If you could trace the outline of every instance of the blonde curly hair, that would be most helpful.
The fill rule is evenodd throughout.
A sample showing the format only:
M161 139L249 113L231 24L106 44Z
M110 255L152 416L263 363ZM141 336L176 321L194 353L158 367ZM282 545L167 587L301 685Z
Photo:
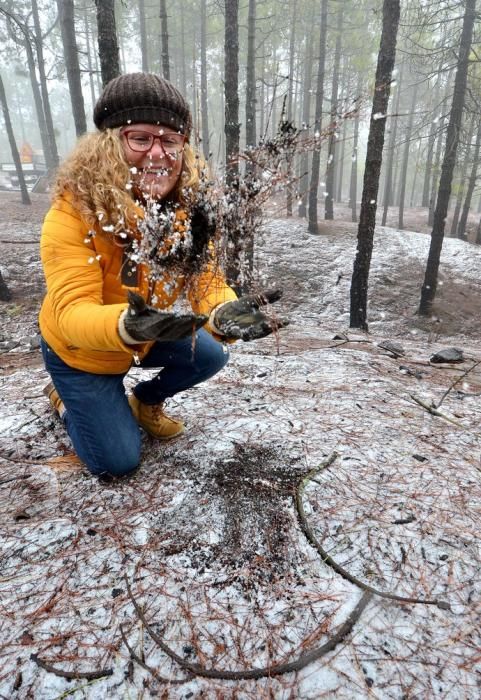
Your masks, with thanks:
M113 226L113 234L130 229L135 229L138 217L136 205L127 186L130 179L129 165L125 157L119 134L119 128L113 128L85 135L79 139L75 148L59 168L52 190L52 200L70 193L83 219L93 228L99 219ZM203 164L187 142L183 154L182 173L169 199L188 206L184 193L189 190L195 192L199 185Z

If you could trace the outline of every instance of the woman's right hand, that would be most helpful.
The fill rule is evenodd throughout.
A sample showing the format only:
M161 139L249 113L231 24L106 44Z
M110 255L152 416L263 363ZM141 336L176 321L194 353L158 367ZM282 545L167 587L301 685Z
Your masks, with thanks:
M205 315L187 314L181 315L169 312L162 312L146 304L142 296L129 290L128 295L129 307L121 315L119 321L119 334L127 345L149 341L174 341L187 337L205 324L209 317Z

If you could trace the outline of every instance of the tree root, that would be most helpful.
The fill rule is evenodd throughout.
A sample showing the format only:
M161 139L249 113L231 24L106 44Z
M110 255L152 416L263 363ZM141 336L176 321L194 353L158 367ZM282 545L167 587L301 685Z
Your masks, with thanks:
M379 597L404 603L434 605L443 610L449 610L450 606L448 602L434 599L415 598L400 596L393 593L385 592L379 590L365 583L350 573L334 560L321 545L315 536L307 520L302 501L302 496L308 482L312 480L315 475L332 464L337 457L337 453L334 452L318 466L309 472L300 482L296 491L296 503L299 521L302 529L306 537L311 544L319 553L323 561L333 569L345 579L367 592Z
M292 662L259 668L246 669L238 671L221 670L212 668L208 669L199 664L189 662L174 652L152 628L146 619L142 609L135 599L126 575L124 576L128 593L137 615L144 625L147 631L159 648L182 668L194 675L209 678L228 680L249 680L280 675L301 670L314 661L324 656L335 648L351 631L372 597L371 591L365 591L355 607L336 633L324 644L302 655Z
M65 671L57 668L40 659L36 654L31 654L30 659L36 663L39 667L48 672L69 680L80 679L93 680L113 675L113 669L104 669L96 671L85 672L77 671Z

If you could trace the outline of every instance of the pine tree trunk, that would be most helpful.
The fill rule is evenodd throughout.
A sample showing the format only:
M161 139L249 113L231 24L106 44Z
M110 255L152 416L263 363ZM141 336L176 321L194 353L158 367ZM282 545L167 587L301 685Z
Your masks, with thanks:
M476 0L466 0L465 11L456 74L452 104L447 132L447 138L435 213L430 247L421 294L419 313L423 315L430 315L436 292L439 264L444 236L445 223L451 191L452 181L455 164L465 98L468 68L475 16L475 10Z
M180 0L180 13L181 29L180 33L181 45L181 91L183 95L187 95L187 81L186 74L187 76L186 63L185 38L185 17L184 0Z
M248 11L248 31L247 54L246 81L246 101L245 110L246 120L245 135L247 148L256 146L256 81L255 72L256 50L255 44L256 28L256 0L249 0Z
M100 64L99 51L93 48L93 55L95 67L94 68L94 72L96 84L96 91L99 95L102 91L102 78ZM93 46L98 48L98 30L97 21L91 23L92 38Z
M343 18L343 6L342 3L338 9L338 17L333 72L331 99L330 127L328 154L326 169L326 188L327 194L325 198L325 220L334 220L335 173L336 165L336 143L338 124L338 100L339 78L341 51L341 45Z
M265 85L265 51L262 51L261 74L260 104L260 122L259 127L260 139L264 141L265 135L265 124L266 102L265 96L266 92Z
M25 43L30 80L33 94L37 118L45 161L46 168L49 172L55 168L54 158L51 149L50 140L49 140L42 99L36 76L35 60L30 42L27 40Z
M198 103L197 80L197 57L196 50L197 46L196 41L197 38L195 28L194 32L192 44L192 102L193 127L194 137L196 145L198 145L199 128L198 121Z
M428 225L432 226L434 222L434 213L436 202L436 192L438 181L438 177L440 169L442 148L443 148L444 133L441 129L438 134L436 145L436 149L432 173L431 192L429 202L428 221Z
M436 125L435 119L431 119L428 141L427 155L422 197L422 207L429 207L429 187L431 179L431 173L433 161ZM438 105L440 89L440 78L442 69L443 61L441 60L438 67L438 79L435 88L433 101L435 109L440 109Z
M397 33L400 13L400 0L383 0L383 25L375 81L373 104L371 116L364 175L357 248L353 271L350 298L350 326L368 331L367 316L367 291L375 225L380 172L381 170L386 118L375 118L378 114L387 115L393 68L395 61Z
M225 42L224 46L225 52L225 124L226 158L226 176L228 184L238 176L238 160L240 129L239 118L239 102L238 89L239 55L238 0L225 0Z
M350 188L349 205L351 209L351 220L353 223L357 222L357 192L358 186L357 182L358 178L358 152L359 130L359 106L357 106L354 123L353 146L351 161ZM357 99L360 100L361 90L362 84L359 76L358 82Z
M146 28L145 5L145 0L139 0L139 16L140 34L141 52L142 68L142 72L149 72L148 50L147 33Z
M207 50L206 46L207 42L206 33L207 15L206 0L201 0L201 38L200 47L201 69L201 82L200 86L201 98L202 143L203 152L206 159L209 159L211 155L210 150L209 124L208 109L207 84Z
M302 92L302 127L305 138L309 138L309 126L311 102L312 69L313 59L313 36L312 31L308 29L306 43L304 78ZM300 160L299 185L299 197L298 216L304 219L307 215L307 207L309 172L309 150L302 151Z
M451 224L451 228L449 234L451 237L455 237L457 232L459 219L461 212L461 208L464 194L465 184L465 178L461 176L456 197L453 215Z
M309 205L308 212L308 229L310 233L318 234L318 195L320 168L320 136L322 128L322 112L324 96L324 82L326 50L327 24L327 0L322 0L321 6L319 50L318 69L316 91L316 103L314 129L315 133L319 135L319 145L313 150L311 169L311 175L309 187L308 201Z
M89 77L89 83L92 106L93 108L96 102L96 97L94 83L94 73L91 50L90 35L90 30L88 17L87 12L87 7L85 6L83 10L84 27L84 31L86 39L86 44L87 62Z
M479 158L481 143L481 127L479 127L477 131L476 141L473 156L472 166L462 213L457 230L457 237L462 240L467 240L467 230L466 232L468 216L471 205L472 196L476 185L477 173L479 162Z
M297 18L297 0L294 0L292 7L292 17L290 30L289 53L289 74L287 100L287 121L292 124L293 116L293 94L295 55L295 45ZM286 211L287 217L292 217L293 189L293 184L294 166L292 163L287 174L286 197Z
M80 69L74 19L74 5L73 0L57 0L65 62L73 115L76 132L77 136L80 136L87 131L86 119L82 89Z
M5 128L7 133L13 161L15 166L17 176L21 191L22 203L29 206L31 202L26 185L20 157L16 143L13 129L3 82L1 75L0 76L0 100L4 117ZM0 296L0 300L6 301L7 299Z
M337 186L336 201L341 203L343 200L343 179L344 169L345 151L345 147L347 135L347 128L346 119L344 118L342 127L341 146L340 154L338 164Z
M162 74L165 79L170 80L169 44L168 25L168 17L166 7L166 0L160 0L160 9L161 31L161 54Z
M42 97L43 109L45 120L53 167L55 168L58 166L59 160L50 105L43 52L42 34L38 10L37 0L32 0L32 14L34 22L35 38L35 42L40 82L40 88Z
M119 51L116 27L115 14L115 0L95 0L97 12L98 43L102 83L104 87L112 79L119 76L121 72L120 70Z
M414 87L410 109L408 123L405 135L405 140L403 156L402 160L399 202L399 215L398 226L401 231L404 227L404 213L405 199L407 175L410 149L412 132L414 117L414 113L416 106L418 87L417 83Z
M436 149L433 168L432 169L432 177L430 194L428 218L428 225L432 226L434 222L434 213L436 202L436 197L440 171L441 169L441 155L443 151L443 146L445 139L446 132L444 128L440 128L437 138ZM444 97L440 109L442 110L448 98L451 84L451 72L450 70L447 80Z
M404 64L401 63L399 79L396 86L396 99L392 117L391 118L391 129L387 151L388 155L385 181L384 186L384 203L382 219L382 226L386 226L388 211L389 207L393 200L393 180L394 160L398 121L398 117L400 105L401 86L403 81L403 74Z
M474 129L474 123L472 119L470 121L469 131L467 136L466 147L462 164L460 168L458 190L456 196L456 202L451 225L450 236L454 237L457 235L459 219L461 212L462 205L467 179L467 174L470 156L471 145Z
M410 203L410 207L412 208L416 206L416 187L419 170L419 165L421 150L418 143L416 158L412 182L411 190Z

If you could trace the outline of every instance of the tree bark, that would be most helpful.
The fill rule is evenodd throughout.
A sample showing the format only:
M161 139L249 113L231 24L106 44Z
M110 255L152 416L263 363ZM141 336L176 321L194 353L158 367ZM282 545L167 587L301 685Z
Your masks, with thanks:
M45 65L43 53L43 47L42 34L38 10L37 0L32 0L32 13L34 22L35 38L35 42L40 82L40 87L48 139L50 146L50 151L53 168L58 166L59 160L50 105L45 69Z
M422 285L419 313L423 315L430 315L436 293L439 264L444 236L445 225L455 164L466 91L468 66L474 25L476 0L466 0L465 11L455 81L453 98L448 127L446 146L441 174L430 247L423 286Z
M474 122L471 118L463 161L460 168L458 189L456 197L456 201L451 225L450 236L454 238L457 234L459 221L467 178L467 174L469 162L471 146L474 129Z
M331 99L330 128L328 154L326 169L326 188L327 194L325 198L325 220L334 220L335 173L336 167L336 139L338 135L338 114L337 116L338 106L339 74L340 67L343 14L344 7L342 3L338 9L338 17L333 72Z
M21 191L22 203L26 205L31 205L31 201L28 192L24 176L20 157L15 138L10 116L6 95L2 78L0 74L0 100L4 117L5 127L7 134L14 164ZM0 300L6 301L7 299L0 294ZM3 281L0 276L0 282L4 282Z
M302 127L305 138L309 139L309 126L311 102L312 69L313 57L313 37L312 30L308 29L306 43L305 59L304 64L304 78L302 92ZM309 175L309 152L306 148L301 154L299 168L299 197L298 216L304 219L307 215L307 206Z
M97 12L98 43L102 83L104 87L111 80L120 75L120 71L119 50L117 36L115 16L115 0L95 0Z
M140 36L141 50L142 72L149 72L148 49L147 32L146 28L145 5L145 0L139 0L139 14Z
M388 148L388 156L386 172L386 177L384 185L384 205L382 219L382 226L386 225L389 206L392 202L394 159L400 103L401 87L403 79L403 74L404 64L401 63L399 79L396 86L396 99L394 109L394 114L391 118L391 129Z
M473 157L472 167L462 213L458 226L457 233L458 238L467 241L467 231L466 233L468 215L471 205L472 196L476 185L477 173L479 162L479 158L481 143L481 127L478 127Z
M441 168L441 155L443 151L443 146L445 138L446 129L442 125L438 132L434 162L432 170L432 177L429 203L428 220L428 225L432 226L434 222L434 213L436 202L436 193L439 181L439 177ZM452 72L450 71L447 78L444 97L440 108L443 109L448 98L451 81L451 76Z
M161 60L163 77L168 80L170 79L169 43L168 26L168 18L166 6L166 0L160 0L160 9L161 31Z
M373 245L380 171L381 170L387 110L388 106L393 69L395 61L397 34L400 11L400 0L383 0L383 23L376 75L365 166L357 249L353 270L350 298L350 326L368 331L367 316L367 296L369 272Z
M289 71L287 101L287 122L292 123L293 119L293 95L295 55L296 23L297 25L297 0L293 0L292 11L292 17L290 30L289 51ZM292 163L287 173L286 194L286 211L287 217L292 217L293 187L293 183L294 167Z
M429 207L429 187L431 179L431 174L433 161L436 125L435 119L431 119L428 140L428 145L427 152L425 173L423 185L422 202L422 207ZM441 73L443 62L441 59L438 68L438 77L435 88L433 101L434 109L439 109L438 103L439 99Z
M211 155L210 150L209 123L208 107L207 84L207 51L206 47L207 43L206 33L207 15L206 0L201 0L201 44L200 48L201 60L201 85L200 89L201 95L201 110L202 132L202 145L205 158L209 159Z
M400 177L399 214L398 226L401 231L404 227L404 212L408 165L409 159L411 140L412 131L414 119L414 113L416 106L418 87L415 83L411 102L408 122L405 135L405 140L403 156Z
M324 94L325 57L326 51L327 23L327 8L328 4L327 0L322 0L321 8L320 27L319 54L316 94L316 103L314 129L315 133L319 135L319 142L312 155L311 174L308 200L309 204L308 213L308 229L310 233L318 234L318 194L320 167L321 131L322 127L322 113Z
M180 10L180 31L181 53L181 91L183 95L187 95L187 71L186 67L185 34L185 15L184 0L179 0Z
M89 76L90 96L91 96L92 108L93 108L96 102L96 97L94 83L94 72L91 49L90 36L90 31L89 20L87 12L87 8L88 7L84 6L83 11L84 29L86 40L86 45L87 63Z
M246 103L245 107L246 123L245 129L246 147L254 147L256 144L256 79L255 72L256 50L255 44L256 28L256 0L249 0L248 11L248 31L247 54L246 83ZM249 162L247 170L251 169Z
M358 152L359 130L359 103L362 86L361 79L359 76L358 80L356 112L354 122L353 147L351 162L350 187L349 205L351 209L351 222L357 222L357 190L358 186L357 182L358 178Z
M86 119L82 89L80 69L74 19L74 5L73 0L57 0L65 62L74 122L77 136L80 136L87 131Z
M239 51L238 0L225 0L225 41L224 45L225 55L225 127L226 159L226 179L229 184L238 176L238 160L240 129L239 118L239 98L238 93Z

